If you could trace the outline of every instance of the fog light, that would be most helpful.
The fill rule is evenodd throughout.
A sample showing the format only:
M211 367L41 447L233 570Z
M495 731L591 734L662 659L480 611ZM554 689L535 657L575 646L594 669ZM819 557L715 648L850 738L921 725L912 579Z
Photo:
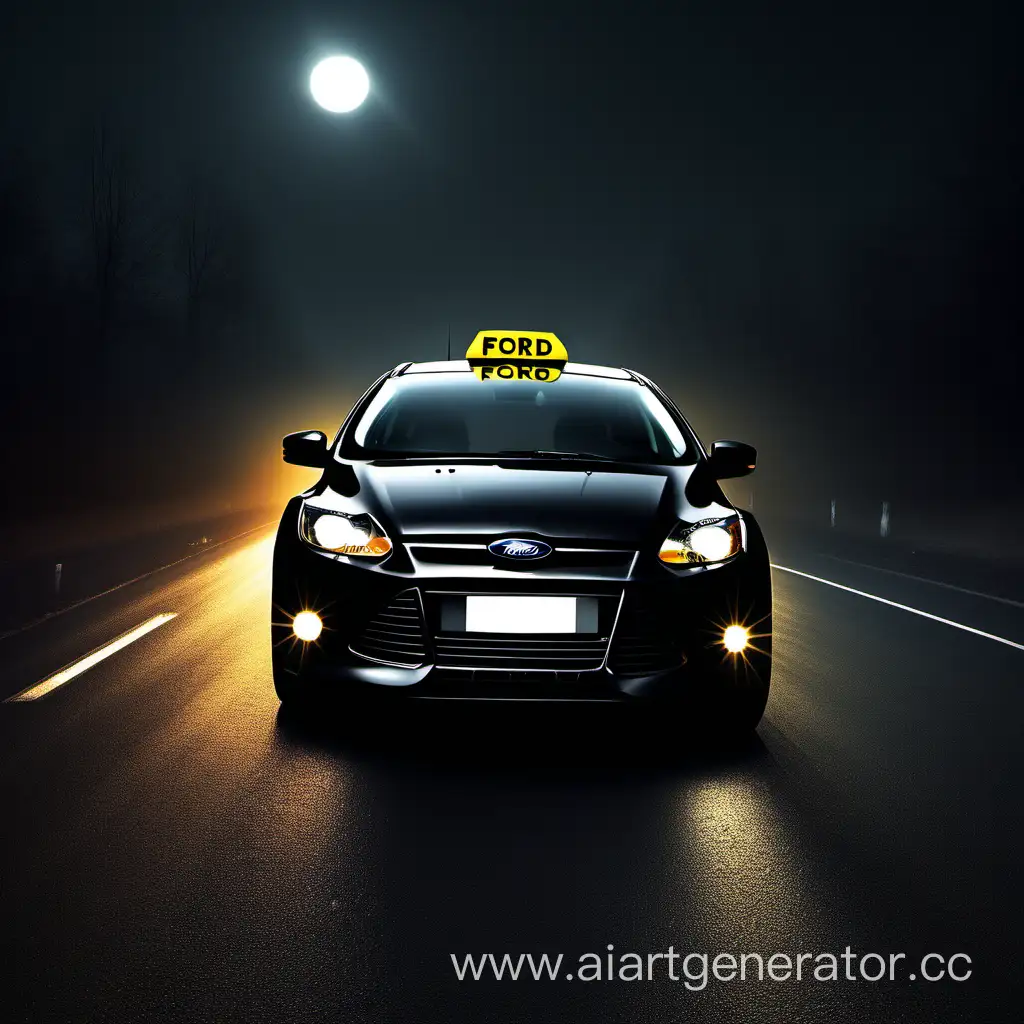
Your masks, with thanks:
M322 621L316 613L309 611L304 611L296 615L293 621L293 631L300 640L307 642L315 641L319 636L323 627Z
M737 625L731 625L724 630L722 642L728 651L732 653L739 653L745 649L749 642L750 638L749 632L745 627Z

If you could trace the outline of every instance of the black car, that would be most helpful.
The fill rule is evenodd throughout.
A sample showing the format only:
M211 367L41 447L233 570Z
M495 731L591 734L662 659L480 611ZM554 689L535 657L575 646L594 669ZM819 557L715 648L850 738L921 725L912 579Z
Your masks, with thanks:
M319 430L290 434L283 440L285 462L324 469L318 484L288 502L277 534L273 567L272 652L276 693L287 703L316 694L382 694L421 698L594 700L681 705L729 727L754 728L766 707L770 678L772 591L768 552L756 519L729 502L717 481L753 471L756 451L737 441L715 441L708 454L678 408L651 380L629 370L567 362L556 382L481 378L462 360L401 365L380 377L357 402L332 443Z

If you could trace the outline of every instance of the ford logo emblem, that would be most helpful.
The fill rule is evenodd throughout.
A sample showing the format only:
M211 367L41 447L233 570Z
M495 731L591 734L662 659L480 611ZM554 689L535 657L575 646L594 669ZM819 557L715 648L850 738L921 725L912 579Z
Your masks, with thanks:
M508 538L495 541L488 545L488 549L493 555L511 559L524 560L539 559L551 554L553 548L548 544L542 541L517 538Z

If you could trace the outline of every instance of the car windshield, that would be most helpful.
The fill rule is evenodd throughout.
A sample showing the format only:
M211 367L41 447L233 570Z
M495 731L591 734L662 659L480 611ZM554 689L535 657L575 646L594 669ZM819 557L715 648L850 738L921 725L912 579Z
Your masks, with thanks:
M468 372L412 373L386 380L342 440L341 454L354 458L447 455L567 456L580 455L626 462L675 463L695 461L695 452L684 431L650 389L635 382L565 373L555 382L545 384L529 381L481 381Z

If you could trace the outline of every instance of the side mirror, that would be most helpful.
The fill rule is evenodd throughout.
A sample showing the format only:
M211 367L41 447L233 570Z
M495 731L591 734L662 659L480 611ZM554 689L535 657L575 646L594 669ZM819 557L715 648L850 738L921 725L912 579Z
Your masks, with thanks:
M756 449L752 446L735 440L716 440L711 444L710 462L713 475L718 480L744 476L753 472L756 466Z
M289 464L314 468L323 468L327 465L328 443L326 435L321 431L301 431L286 435L283 440L283 461Z

